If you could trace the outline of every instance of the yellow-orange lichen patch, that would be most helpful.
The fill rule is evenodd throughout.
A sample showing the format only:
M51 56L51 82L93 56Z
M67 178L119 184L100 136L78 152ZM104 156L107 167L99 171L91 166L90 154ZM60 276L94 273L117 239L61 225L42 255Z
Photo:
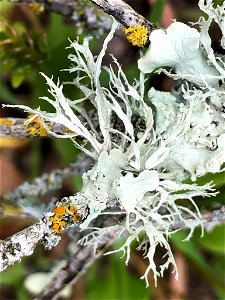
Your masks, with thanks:
M72 213L76 212L77 208L76 205L73 205L69 207L69 211Z
M57 214L55 214L55 215L49 218L49 220L50 220L52 224L52 228L55 233L61 233L63 229L64 229L66 225L65 221L63 221L62 216L60 216Z
M66 128L65 131L65 133L73 133L71 134L76 133L68 128Z
M8 203L2 201L0 204L0 211L1 211L0 215L5 217L12 216L16 216L23 213L23 209L15 204L10 202ZM5 196L4 201L6 198ZM7 201L9 201L8 198Z
M126 29L123 29L123 31L125 34L128 40L133 46L137 46L141 47L145 46L148 42L148 38L149 36L147 27L143 25L135 25L137 26L133 26Z
M73 217L75 222L76 223L80 221L80 215L76 213L76 215L75 213Z
M42 120L40 116L35 116L35 118L33 114L32 114L28 116L28 118L24 123L24 125L27 129L27 131L30 135L35 136L46 136L48 135L47 131L42 123Z
M15 124L15 121L11 119L5 118L0 118L0 125L4 125L8 127L9 127Z
M69 226L79 222L80 220L80 216L78 212L77 211L77 207L75 204L71 205L67 204L69 205L60 205L54 208L53 210L53 214L50 218L49 216L49 221L51 222L50 226L54 232L54 233L58 234L60 233Z
M52 227L55 233L60 233L61 232L60 225L58 223L54 223Z
M58 206L60 207L56 207L53 211L54 211L54 213L58 214L62 214L62 215L66 213L66 209L68 209L64 206Z

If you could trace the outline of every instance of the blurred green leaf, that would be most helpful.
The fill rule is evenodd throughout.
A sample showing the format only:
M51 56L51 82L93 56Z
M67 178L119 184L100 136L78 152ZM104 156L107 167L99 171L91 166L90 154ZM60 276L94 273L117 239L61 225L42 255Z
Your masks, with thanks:
M25 78L25 74L22 70L18 70L14 72L13 72L11 80L12 86L14 88L18 88Z
M30 298L30 297L27 292L24 288L20 289L22 288L18 288L17 291L17 299L20 300L29 300Z
M67 139L63 139L57 138L59 139L54 139L54 142L55 148L61 157L63 162L63 166L65 166L69 164L70 163L75 161L77 156L80 152L74 145L71 140Z
M216 7L217 5L221 6L224 2L224 0L214 0L215 5L213 6Z
M145 282L134 276L128 273L124 261L120 259L118 255L113 255L108 257L107 263L101 264L95 263L95 265L90 268L87 274L87 289L86 300L127 300L142 300L150 299L150 290L145 288Z
M1 16L0 21L0 51L1 69L2 73L8 73L12 74L12 86L15 88L19 87L22 82L28 77L30 80L30 76L33 77L34 70L39 71L42 64L47 60L48 56L48 48L46 34L41 32L37 32L31 28L30 30L26 29L25 25L21 22L11 23Z
M217 226L210 232L205 232L203 237L200 237L196 238L196 234L194 235L195 239L199 244L201 246L210 251L214 253L218 253L223 254L225 255L225 224L220 224L222 225Z
M16 284L19 282L21 282L21 276L24 276L25 272L25 269L23 263L17 263L10 267L8 269L1 273L0 280L0 281L2 285L7 284Z
M10 288L8 289L12 289L15 290L17 297L15 300L17 299L20 300L20 299L25 300L29 299L26 291L22 284L22 282L26 273L23 262L19 262L21 263L16 263L12 266L10 267L6 270L2 272L0 278L0 282L1 286L6 286Z
M8 0L4 0L0 1L0 8L1 14L7 9L11 7L12 6L12 2L11 4Z
M22 99L19 99L15 96L13 94L10 90L6 85L3 80L0 79L0 85L1 97L5 103L10 104L20 104L22 103Z
M166 2L166 0L156 0L154 4L153 5L152 10L150 16L150 21L155 24L159 26L161 23L162 16L163 12Z
M213 181L213 185L214 183L216 187L225 186L225 171L222 172L213 174L211 173L209 173L207 174L202 177L198 178L196 182L199 185L203 185L211 181Z
M187 258L191 263L201 274L203 276L207 279L209 283L213 285L213 287L222 293L224 293L225 292L225 288L223 279L220 274L216 274L215 275L213 266L210 266L206 261L204 257L200 251L194 239L192 239L188 241L182 241L186 238L187 234L185 230L183 230L176 233L171 236L171 240L176 248L180 250Z

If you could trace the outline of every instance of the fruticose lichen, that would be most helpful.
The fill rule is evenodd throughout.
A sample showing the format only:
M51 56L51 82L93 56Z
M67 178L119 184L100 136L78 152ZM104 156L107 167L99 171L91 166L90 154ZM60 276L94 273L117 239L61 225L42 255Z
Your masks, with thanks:
M175 22L165 31L155 29L150 36L151 44L144 57L139 60L140 77L133 84L129 83L121 67L113 56L113 61L117 68L117 72L111 67L102 67L102 60L109 42L112 38L117 26L116 20L113 23L112 28L105 40L102 49L97 58L89 51L89 38L84 38L83 44L77 41L71 42L70 50L75 53L68 55L72 65L67 71L76 75L72 83L84 93L83 99L69 100L63 93L63 86L44 75L48 84L50 93L54 99L42 97L55 108L55 113L50 113L20 105L19 107L40 117L47 131L58 138L70 138L74 145L96 160L93 168L83 175L83 186L81 192L89 209L87 217L79 227L84 230L90 227L91 233L85 236L80 242L87 245L96 245L103 235L113 227L100 228L91 226L91 222L104 213L125 216L114 228L119 234L126 233L128 237L123 246L115 251L122 251L126 256L126 264L130 259L130 244L137 239L140 244L139 248L149 261L149 265L143 277L148 285L147 276L149 271L153 270L155 282L172 263L177 277L178 272L168 240L169 236L178 229L173 225L178 223L190 229L187 240L191 237L196 226L203 226L199 210L194 200L196 196L208 197L215 194L212 183L200 186L194 183L184 183L185 179L194 179L209 172L220 172L225 161L225 101L224 82L225 78L223 58L213 52L208 32L209 26L214 19L222 27L222 19L218 17L224 6L214 9L211 1L207 1L204 11L210 15L208 21L203 18L199 21L200 31L181 23ZM158 67L171 66L175 72L163 70L168 76L184 80L179 94L161 92L151 88L146 94L144 73L152 72ZM62 135L55 135L46 125L46 121L60 123L72 132ZM98 129L81 104L85 101L89 101L98 113ZM165 263L158 268L153 260L158 244L166 250ZM103 72L108 77L109 87L101 86L100 76ZM89 147L74 140L75 133L83 138L89 143ZM177 200L188 199L191 206L181 205ZM111 120L118 119L122 125L119 130ZM81 114L86 122L81 122L77 114ZM221 45L224 49L224 30ZM141 122L133 122L135 118ZM53 226L55 221L54 216L52 220ZM202 0L199 7L203 6ZM155 110L154 116L152 106Z

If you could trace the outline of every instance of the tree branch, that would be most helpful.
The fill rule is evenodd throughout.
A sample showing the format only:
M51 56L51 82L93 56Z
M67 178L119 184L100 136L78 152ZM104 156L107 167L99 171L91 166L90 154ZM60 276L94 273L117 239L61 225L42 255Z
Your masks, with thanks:
M98 9L89 4L87 0L85 4L80 1L74 0L50 0L52 1L46 0L14 0L13 3L25 3L38 12L41 12L45 10L49 11L54 12L61 15L66 18L66 20L70 19L70 21L75 23L78 29L85 30L96 33L105 29L106 30L110 29L111 23L110 19L106 16L100 13ZM40 5L39 10L38 9L37 3Z
M16 262L21 260L22 257L31 255L38 243L43 243L46 249L50 249L57 245L60 239L60 234L66 229L72 226L82 224L89 214L89 210L86 198L82 193L77 193L76 195L62 198L63 199L58 200L52 211L44 213L43 217L39 219L36 223L4 240L0 242L0 272Z
M154 28L155 30L156 26L148 21L141 15L131 8L128 4L121 0L91 0L92 4L93 3L102 10L106 13L112 16L120 23L126 28L138 25L143 25L147 27L149 32L150 33Z
M111 23L109 19L107 23L105 16L102 15L92 7L88 5L88 2L82 5L79 1L73 0L50 0L52 1L44 0L14 0L15 3L26 3L30 4L34 3L38 3L46 9L60 14L70 19L75 22L78 27L81 27L79 23L84 23L84 28L90 30L98 31L103 29L110 30ZM138 25L144 25L148 30L149 35L156 26L148 21L143 16L139 14L130 6L122 0L90 0L94 5L107 14L114 17L118 22L126 28Z
M77 175L81 175L89 169L93 160L89 157L85 156L79 156L76 162L70 164L67 168L61 169L56 169L49 173L44 173L42 176L35 179L30 183L29 182L25 182L12 191L4 194L0 197L0 215L3 216L8 216L6 215L14 216L16 215L23 216L23 214L35 217L36 218L43 214L43 212L46 208L40 206L40 202L37 206L29 200L34 197L40 197L44 195L50 191L60 188L65 177L76 174Z
M77 193L75 196L65 197L57 202L55 207L51 212L45 213L43 218L39 219L38 222L6 239L0 243L0 250L1 262L0 269L1 271L5 269L10 265L14 264L16 261L20 261L23 256L27 256L32 254L34 249L39 242L43 243L47 249L51 249L52 247L56 246L60 239L59 235L66 229L72 226L82 224L90 214L90 212L87 201L82 193ZM82 271L97 258L96 254L93 254L93 247L91 251L87 250L86 249L82 255L84 248L78 252L79 256L76 259L72 269L70 269L70 262L67 270L71 270L72 273L68 272L68 274L65 273L61 283L65 282L74 275L78 275L77 270ZM205 228L208 230L212 230L216 225L225 223L225 207L223 204L219 209L212 212L205 212L202 214L202 218L205 222ZM114 235L114 230L110 234L106 234L98 245L99 250L105 248L108 244L109 236L112 238L111 234ZM171 230L185 228L185 225L179 223L172 226ZM57 293L60 288L60 282L57 286ZM70 209L74 206L74 210ZM58 277L54 280L59 280Z
M69 257L65 266L60 269L50 283L46 286L44 290L33 299L38 300L44 300L51 299L57 295L66 285L73 283L86 271L88 267L92 264L104 253L105 249L113 243L117 237L117 232L112 230L109 234L105 234L100 242L97 247L97 249L95 252L93 246L85 247L80 246L78 251ZM211 230L219 224L225 223L225 206L221 206L221 208L212 212L208 211L202 214L202 218L205 222L205 226L206 230ZM173 229L178 228L179 224L175 224Z
M212 230L218 225L225 223L225 205L222 205L221 207L217 209L213 209L212 211L206 211L202 213L203 219L205 222L204 226L207 231L211 231Z
M35 178L31 183L25 182L21 185L12 191L5 194L0 198L0 201L7 199L7 201L17 202L18 200L22 198L35 197L39 197L44 195L50 191L60 188L65 177L76 174L77 175L81 175L89 169L93 160L89 157L85 156L79 156L76 162L71 164L67 167L63 169L57 169L52 171L48 173L44 173L41 177Z
M38 222L23 230L4 240L5 241L0 241L0 255L1 259L0 266L0 271L2 271L10 265L14 264L15 262L20 261L22 257L31 255L37 245L42 239L47 232L49 231L47 222L43 220L39 220Z
M106 15L92 5L92 3L88 3L88 1L85 3L81 3L81 1L75 0L50 0L52 1L46 0L13 0L13 2L18 4L23 3L28 4L29 6L34 12L41 13L44 11L48 11L57 13L64 17L67 23L69 20L76 25L77 31L80 35L84 30L95 35L99 35L103 32L111 28L111 19Z
M51 132L55 134L60 135L64 135L70 133L66 127L60 124L54 122L46 121L45 122L46 125L50 131L50 134L43 125L42 120L37 116L32 120L24 118L0 118L0 137L16 137L21 138L52 137ZM120 118L114 114L112 114L111 122L111 126L115 129L119 130L123 133L125 130L124 125ZM92 121L94 127L96 131L99 131L98 116L96 110L91 110L86 112ZM138 113L134 113L131 118L131 122L134 128L138 128L138 125L142 125L145 126L143 119ZM91 130L90 126L86 122L83 116L77 116L81 122L85 123L87 129ZM77 135L73 131L72 135L76 137L82 141L82 137ZM99 132L100 138L101 136Z
M22 118L0 118L0 136L5 137L17 137L21 138L36 137L43 137L50 136L50 135L45 129L43 126L40 121L28 122L28 119ZM49 122L47 124L51 130L52 131L57 134L61 134L61 135L66 133L66 128L62 125L57 123Z
M111 232L104 235L98 245L96 250L93 246L86 247L80 246L78 251L69 257L65 266L58 271L56 275L40 294L33 298L36 300L44 300L51 299L57 295L66 285L73 283L85 272L87 271L88 267L94 263L100 256L102 256L106 248L107 248L118 238L116 230L114 231L112 230Z

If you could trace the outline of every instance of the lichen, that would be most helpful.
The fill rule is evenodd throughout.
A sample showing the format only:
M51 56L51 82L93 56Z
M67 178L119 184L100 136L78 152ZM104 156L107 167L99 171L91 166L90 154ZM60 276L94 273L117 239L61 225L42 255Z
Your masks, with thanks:
M38 136L43 137L48 135L48 132L43 124L41 119L40 116L34 115L35 114L30 114L28 117L28 121L27 119L24 123L24 126L29 134L29 135L34 136Z
M146 26L142 25L138 25L123 29L123 33L124 32L126 36L128 41L134 46L138 46L141 47L145 46L148 42L148 30Z
M145 73L151 73L156 69L162 67L171 67L175 70L176 78L180 78L185 79L197 85L202 86L210 85L217 88L219 80L221 80L221 75L218 70L208 63L207 58L201 48L200 33L194 28L180 22L174 22L165 31L161 29L154 30L150 35L149 39L150 41L150 45L144 56L138 62L138 66L141 71Z
M220 172L225 161L225 121L224 111L225 95L223 87L224 83L224 75L220 69L223 64L222 60L216 54L212 55L208 43L208 35L203 34L209 24L201 21L203 28L198 31L184 24L175 22L165 31L155 29L150 36L151 45L143 58L139 59L140 77L131 84L128 80L117 60L113 57L117 71L111 67L102 67L102 59L117 27L115 20L111 30L105 40L97 59L90 51L88 38L84 38L83 42L74 41L69 48L74 52L68 56L72 66L67 70L76 76L70 84L74 84L83 92L83 99L69 100L63 92L63 85L45 76L53 100L46 96L42 98L55 108L54 114L20 105L19 107L40 117L48 133L60 138L70 138L75 145L95 160L94 167L83 175L83 186L79 194L56 204L56 208L45 216L53 233L60 233L66 226L66 222L76 224L76 220L70 221L73 215L70 211L70 200L76 206L78 215L83 217L78 222L82 230L93 230L79 242L88 245L92 245L96 248L103 235L111 230L112 226L103 228L91 227L91 222L103 214L119 214L125 217L114 227L118 236L125 232L128 236L123 246L112 252L121 251L126 257L126 264L129 260L131 244L135 239L140 242L139 248L148 260L149 264L143 277L148 285L148 272L152 269L156 285L157 279L172 264L177 278L178 272L168 239L177 229L174 224L181 224L189 229L186 240L190 239L196 226L201 226L203 235L203 225L200 212L194 200L195 196L208 197L216 195L211 182L201 186L193 182L184 184L185 179L194 179L209 172ZM171 66L175 72L164 70L165 74L175 79L182 79L186 82L180 87L180 95L153 90L146 91L144 72L151 72L161 66ZM98 118L98 128L82 107L83 101L89 101L97 112ZM72 131L61 135L54 134L45 124L50 121L61 124ZM166 250L166 260L159 270L154 260L158 244ZM75 134L84 138L90 145L91 149L73 139ZM116 129L111 122L115 115L123 125L122 130ZM108 76L109 85L103 87L100 80L102 71ZM133 116L140 119L141 126L134 127ZM179 203L179 199L187 199L190 205L186 206ZM210 65L205 52L211 55ZM205 36L205 51L201 50ZM77 111L85 118L80 121Z
M7 118L0 118L0 125L5 125L3 126L9 127L15 124L15 120L11 119L13 120L11 120Z
M44 217L46 217L49 223L49 227L51 231L55 234L59 234L64 230L71 226L77 225L78 224L84 221L84 220L87 216L88 211L87 210L87 206L84 206L85 203L79 204L79 197L75 196L68 196L70 197L65 197L56 203L52 211L48 212L48 214Z

